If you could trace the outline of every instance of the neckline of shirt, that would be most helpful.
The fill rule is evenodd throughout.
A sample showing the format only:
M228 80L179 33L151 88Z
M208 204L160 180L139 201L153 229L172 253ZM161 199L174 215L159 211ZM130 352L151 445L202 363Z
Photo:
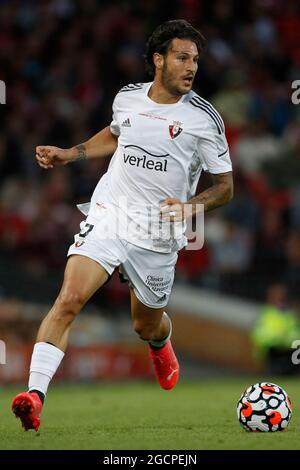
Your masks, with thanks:
M160 107L171 106L177 106L182 103L186 95L187 94L182 95L180 99L177 102L173 103L158 103L151 99L148 95L150 88L153 83L154 82L150 82L146 87L145 93L146 99L149 102L153 105Z

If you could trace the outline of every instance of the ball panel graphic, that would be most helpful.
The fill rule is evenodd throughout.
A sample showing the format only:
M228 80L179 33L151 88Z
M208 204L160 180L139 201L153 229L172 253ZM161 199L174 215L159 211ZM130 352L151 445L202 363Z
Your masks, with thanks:
M276 384L264 382L250 385L241 396L237 405L237 413L238 419L243 428L248 431L272 432L283 431L288 427L292 414L292 405L286 391Z

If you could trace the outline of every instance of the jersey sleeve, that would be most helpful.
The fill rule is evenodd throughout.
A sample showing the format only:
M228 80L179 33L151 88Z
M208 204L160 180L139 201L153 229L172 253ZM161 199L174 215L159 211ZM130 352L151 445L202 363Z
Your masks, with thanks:
M113 113L112 120L110 124L110 130L114 135L119 136L120 134L120 126L118 120L118 95L116 95L116 96L113 103L112 109Z
M198 141L198 152L204 171L207 171L213 174L218 174L232 171L232 165L230 157L229 148L224 131L220 133L213 123L207 122L207 126L200 134Z

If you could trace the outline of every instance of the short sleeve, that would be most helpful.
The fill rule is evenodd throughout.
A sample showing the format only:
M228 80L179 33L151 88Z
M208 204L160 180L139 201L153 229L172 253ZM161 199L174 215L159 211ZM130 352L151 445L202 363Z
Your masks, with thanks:
M211 123L207 122L207 128L201 131L198 141L198 153L204 170L214 174L224 173L232 171L232 165L230 157L229 148L226 137L224 132L220 133L216 127Z
M120 134L120 127L118 121L118 114L117 95L114 100L112 108L113 112L112 120L110 124L110 130L114 135L119 136Z

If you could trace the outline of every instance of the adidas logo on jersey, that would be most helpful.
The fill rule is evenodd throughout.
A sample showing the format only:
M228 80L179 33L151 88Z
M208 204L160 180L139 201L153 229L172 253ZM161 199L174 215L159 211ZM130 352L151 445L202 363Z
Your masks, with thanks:
M125 119L121 125L121 126L126 127L131 127L131 123L129 118Z

